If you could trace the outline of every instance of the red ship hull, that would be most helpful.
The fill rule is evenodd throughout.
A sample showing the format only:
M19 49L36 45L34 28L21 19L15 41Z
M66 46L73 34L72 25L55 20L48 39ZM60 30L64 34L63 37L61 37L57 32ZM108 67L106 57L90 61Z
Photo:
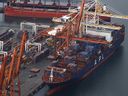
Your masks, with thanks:
M6 6L4 10L5 16L18 17L27 17L42 18L47 18L60 17L64 15L68 14L68 12L54 11L41 10L37 10L36 8L36 10L32 9L28 9L18 8L10 7Z
M64 15L67 15L68 13L68 11L61 11L51 10L53 11L42 9L36 9L36 10L31 8L27 8L29 9L25 8L15 7L5 6L4 10L5 16L16 17L25 17L40 18L47 18L60 17ZM106 17L99 17L105 21L108 21L108 23L111 19L112 18Z

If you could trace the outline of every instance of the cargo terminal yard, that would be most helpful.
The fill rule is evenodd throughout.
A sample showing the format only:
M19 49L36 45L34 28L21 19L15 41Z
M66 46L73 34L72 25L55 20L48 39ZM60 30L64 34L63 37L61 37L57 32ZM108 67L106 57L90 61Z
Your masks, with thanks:
M125 25L112 22L112 18L128 20L128 15L117 14L117 12L111 8L101 3L97 0L88 1L82 0L79 5L71 5L71 0L67 0L67 5L61 5L61 3L56 3L56 0L53 0L52 4L42 2L41 0L37 4L24 0L23 2L19 2L19 0L9 0L4 8L4 16L14 17L41 18L48 18L52 19L53 24L34 23L32 22L23 21L16 25L16 26L12 24L4 26L4 23L0 28L1 29L0 36L0 96L32 96L37 95L39 91L44 89L44 94L49 96L54 94L62 90L64 90L68 87L85 79L100 66L109 60L116 51L120 46L124 40L125 34ZM56 13L54 12L59 9Z
M20 76L25 78L21 78L21 88L23 89L23 93L21 90L23 96L26 96L32 92L34 88L35 91L36 87L37 87L37 88L41 86L42 82L42 78L39 76L41 75L43 70L48 62L49 61L46 61L47 63L44 62L43 64L39 62L35 62L38 64L36 64L33 62L34 63L28 62L28 64L25 64L21 66L21 71ZM15 36L14 34L13 39L15 39L15 41L19 40L17 37L18 32L20 32L20 26L11 26L12 29L9 29L12 30L13 29ZM9 26L10 27L6 26L5 27L1 27L1 31L2 31L4 35L5 31L7 33L8 30L7 29L8 29L11 27ZM36 74L35 72L35 74L32 72L31 71L32 68L38 68L39 70L40 71ZM13 48L14 47L18 44L12 44ZM29 83L31 85L25 86L23 86ZM13 49L12 47L9 51L13 50ZM42 56L42 58L47 58L44 56ZM17 43L19 42L14 42L13 40L13 43ZM34 84L35 78L37 82L35 82ZM30 83L30 80L34 82ZM16 84L17 86L16 82L17 83L16 81L15 85L17 88ZM29 91L30 93L28 93L28 89ZM8 34L5 35L8 36ZM10 44L12 43L7 43ZM32 91L30 91L31 89ZM2 36L1 37L2 39ZM45 50L44 51L45 53ZM6 29L5 28L6 27Z

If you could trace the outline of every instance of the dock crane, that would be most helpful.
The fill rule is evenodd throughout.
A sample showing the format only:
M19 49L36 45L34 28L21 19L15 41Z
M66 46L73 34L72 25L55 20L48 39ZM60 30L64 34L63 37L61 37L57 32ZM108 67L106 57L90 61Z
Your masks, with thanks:
M27 38L25 37L27 37L25 32L24 32L21 42L20 46L16 46L14 49L13 54L11 56L11 61L9 65L6 64L7 60L7 56L5 57L3 62L2 65L0 76L0 90L1 90L0 92L0 96L7 96L8 93L9 95L10 96L15 96L14 93L14 81L18 76L18 87L19 93L18 91L18 96L20 96L20 85L19 74L20 70L21 60L22 59L25 48L25 43ZM8 92L9 91L11 92Z
M128 16L126 15L120 15L114 14L110 12L107 10L106 11L107 6L102 5L104 6L100 6L104 8L101 8L104 10L100 11L97 10L100 10L96 7L99 5L100 5L98 1L99 0L94 0L95 2L96 3L92 6L90 6L95 8L95 9L94 13L93 11L85 10L87 15L86 16L86 20L87 20L89 15L93 16L95 20L98 16L98 18L101 17L115 18L120 19L124 19L128 20ZM121 30L121 26L117 26L109 24L102 24L98 23L88 24L87 22L82 24L89 27L101 28L108 29L117 30ZM99 20L96 22L101 22Z
M84 37L84 39L82 36L78 36L76 38L75 34L76 36L79 32L80 34L81 35L82 35L82 32L79 31L81 31L81 27L85 27L84 23L83 25L82 22L82 21L86 20L84 18L86 11L85 9L85 12L83 11L85 6L85 0L82 0L82 2L80 12L77 13L70 21L63 25L65 26L63 28L60 33L58 30L58 33L57 31L55 35L54 33L54 38L55 37L61 39L66 39L67 38L65 34L68 33L70 38L71 38L71 40L79 41L83 41L95 43L105 44L109 44L112 42L108 42L105 40L97 40L89 38ZM53 36L53 35L47 34L50 32L48 30L40 32L40 35L45 36ZM51 29L50 30L50 31L54 32L57 30Z
M94 1L88 8L84 8L84 10L81 10L77 11L79 10L77 9L71 9L75 11L71 12L73 11L70 12L69 10L70 13L67 15L65 16L69 16L73 18L72 15L73 14L74 14L78 13L79 12L79 13L79 16L81 12L80 13L79 11L83 11L82 13L86 16L84 17L87 18L87 16L92 15L93 16L97 15L95 16L99 16L99 20L100 19L103 17L111 18L124 19L128 20L128 16L126 15L122 15L114 14L109 12L105 12L104 8L105 9L108 7L100 4L99 4L98 0L94 0ZM84 26L87 26L100 28L109 29L115 30L119 30L122 28L119 26L117 26L105 24L87 24L83 23ZM61 21L61 17L59 18L55 18L57 19L53 18L53 22L64 23ZM95 11L92 11L89 9L93 8L91 9L95 8ZM96 6L100 5L101 8L98 10L98 7ZM98 11L101 10L102 9L102 11ZM79 27L79 24L78 25Z
M67 37L66 38L66 33L70 33L69 36L71 39L72 40L78 41L82 41L94 43L103 44L111 44L111 41L109 41L98 39L98 40L94 38L89 38L83 37L83 33L86 32L89 27L91 27L99 29L103 29L103 30L107 29L118 30L122 30L122 26L115 25L111 24L103 24L98 21L100 20L99 16L108 17L113 18L111 17L123 19L128 19L128 17L126 16L116 15L108 13L103 12L105 13L100 12L102 13L97 12L97 10L92 11L90 10L89 10L91 8L93 8L98 9L96 8L98 4L98 0L93 0L95 1L94 4L91 5L88 10L88 6L86 9L86 7L85 0L82 0L82 3L80 7L80 10L75 13L76 15L72 17L69 21L63 24L64 26L62 30L60 31L54 30L54 28L49 31L55 33L54 34L54 37L57 38L62 39L66 39ZM53 36L53 35L48 33L50 32L48 31L50 30L45 30L45 31L40 32L40 35L45 36ZM92 19L94 23L89 24L89 23L85 22L89 20L87 19L91 17L92 16L93 17ZM80 34L80 36L76 36L79 32ZM67 31L70 29L70 32ZM70 14L72 14L71 12ZM70 24L70 28L69 26Z
M83 6L85 2L84 0L83 0L81 6L81 11L76 14L70 21L65 24L64 25L64 26L61 32L58 31L58 33L57 31L55 35L53 35L57 38L62 39L66 39L67 38L65 34L68 33L70 38L71 38L71 40L79 41L83 41L95 43L105 44L109 44L112 42L108 42L105 40L97 40L89 38L85 38L84 36L84 38L80 36L76 36L78 37L74 36L76 35L81 31L81 27L83 27L86 25L83 26L81 22L82 20L83 22L83 19L84 15L82 9L83 11L85 6ZM46 30L44 33L44 31L39 33L41 34L39 35L46 36L54 36L47 33L49 33L49 31ZM57 30L51 29L50 28L50 32L51 30L54 32ZM82 34L82 33L83 32L79 33ZM62 34L59 34L60 33Z

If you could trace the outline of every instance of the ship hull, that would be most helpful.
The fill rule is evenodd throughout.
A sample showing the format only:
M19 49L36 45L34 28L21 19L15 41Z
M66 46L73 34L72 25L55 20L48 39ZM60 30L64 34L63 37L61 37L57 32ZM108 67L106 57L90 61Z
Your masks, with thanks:
M39 18L50 18L57 17L61 17L68 14L70 12L66 11L54 10L51 11L47 10L43 9L45 10L41 9L40 11L40 9L36 9L36 10L31 8L27 9L28 8L24 8L16 7L6 6L4 9L5 16L14 17L24 17ZM111 20L111 18L102 16L100 18L105 21L110 22Z
M59 86L59 87L62 86L60 87L65 87L78 82L84 79L86 79L90 74L91 76L91 73L95 71L97 68L103 64L105 64L106 61L110 58L111 58L111 57L114 53L116 50L113 50L113 52L110 52L112 53L108 55L105 60L98 64L88 71L85 73L87 74L85 74L81 77L80 78L72 79L66 82L55 84L48 83L50 84L47 83L47 84L51 90L52 89L55 88ZM117 49L118 49L118 48L117 47Z
M5 16L18 17L25 17L40 18L47 18L60 17L64 15L68 14L68 12L54 11L40 10L27 9L19 8L10 7L6 6L4 9Z
M111 58L111 57L114 53L116 51L113 51L110 55L109 53L109 57L108 55L105 60L95 66L87 72L85 72L87 73L80 78L78 79L73 79L66 82L55 84L47 83L47 85L48 85L50 89L54 89L55 87L55 90L57 86L58 88L58 86L63 88L64 87L65 87L78 82L84 79L86 79L90 74L91 76L91 73L95 71L97 68L103 64L105 64L106 61L110 58Z
M48 83L48 82L45 84L49 85L50 88L54 88L58 86L67 86L71 84L79 81L86 78L88 76L100 66L100 65L105 64L105 63L114 53L120 46L124 39L124 34L119 38L120 39L115 41L117 42L114 42L112 46L104 51L103 53L98 56L97 57L96 62L97 60L97 64L96 65L94 60L93 60L88 63L89 66L86 66L79 71L80 72L75 73L76 76L73 76L75 77L69 80L64 82L54 83ZM101 55L102 59L100 60L99 58Z

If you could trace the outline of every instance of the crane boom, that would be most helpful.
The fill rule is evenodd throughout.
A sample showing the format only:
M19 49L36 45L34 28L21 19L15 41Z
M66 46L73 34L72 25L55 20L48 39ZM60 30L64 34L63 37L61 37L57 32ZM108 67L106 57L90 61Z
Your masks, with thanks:
M2 87L4 79L4 77L6 66L7 56L5 56L3 62L2 61L2 66L0 70L0 96L2 96Z
M77 28L76 31L79 32L80 23L82 19L84 9L85 1L86 0L82 0L82 2L79 15Z
M121 19L128 19L128 16L122 15L118 15L105 13L101 13L97 12L98 17L99 16L108 17ZM89 15L95 15L95 12L85 12Z
M20 54L19 55L17 64L16 69L16 75L19 74L20 66L21 61L23 54L23 53L25 49L25 44L27 37L25 32L24 32L21 43L20 48Z
M83 24L85 25L93 27L105 28L106 29L118 30L123 29L119 26L109 25L97 24Z
M14 48L12 59L10 65L8 77L8 84L10 84L12 77L13 79L12 75L14 71L14 66L16 55L16 48Z

